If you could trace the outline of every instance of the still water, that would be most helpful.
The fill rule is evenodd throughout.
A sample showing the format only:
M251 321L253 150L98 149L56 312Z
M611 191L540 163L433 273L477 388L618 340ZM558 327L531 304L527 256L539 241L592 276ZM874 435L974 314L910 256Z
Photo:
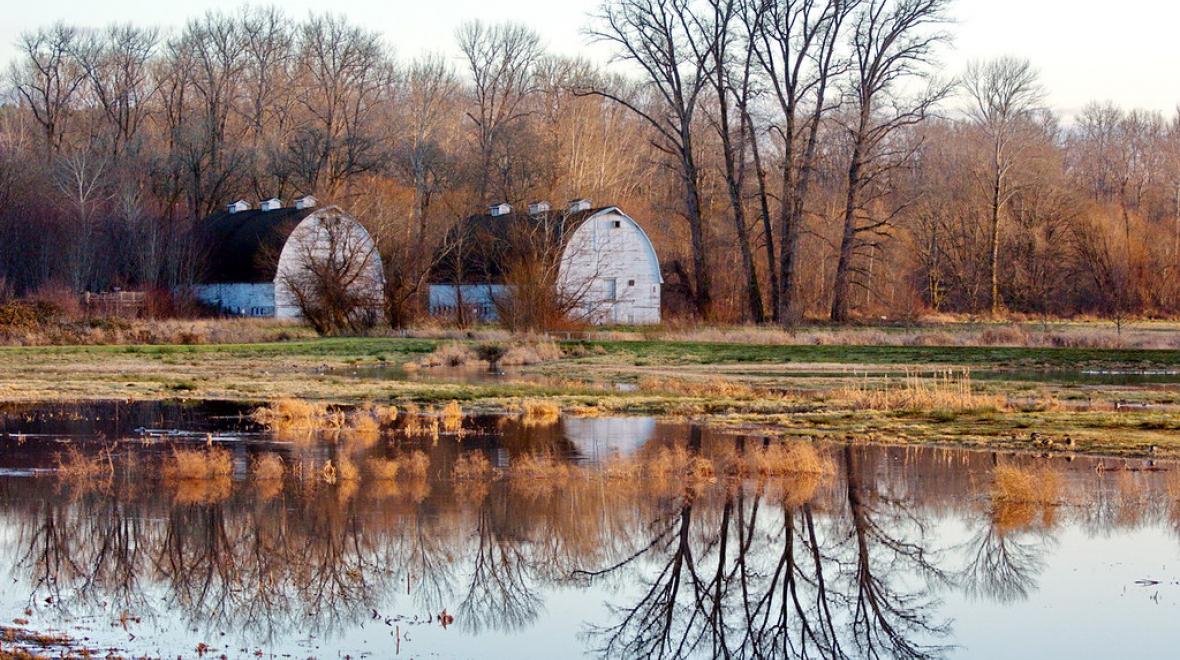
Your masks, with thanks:
M0 408L0 614L8 626L69 637L59 648L137 655L168 656L298 657L850 657L1172 657L1180 646L1180 481L1171 464L1001 455L934 448L822 445L831 474L760 478L705 477L688 481L617 475L610 466L680 446L705 456L738 453L763 441L640 418L561 419L545 425L492 417L465 419L462 432L426 439L394 433L358 444L341 438L294 438L262 432L240 406L211 402L24 406ZM1060 506L994 506L989 496L993 465L1047 463L1064 478ZM321 464L348 452L359 466L373 456L395 457L413 449L430 456L425 476L328 482L319 477ZM159 462L174 446L227 447L233 455L233 474L207 482L172 483L157 478ZM107 459L113 470L99 479L65 480L54 469L68 448ZM494 479L454 480L451 471L461 455L480 452L498 471ZM262 452L277 452L290 469L279 483L251 479L251 459ZM574 468L547 475L512 476L513 466L539 452Z

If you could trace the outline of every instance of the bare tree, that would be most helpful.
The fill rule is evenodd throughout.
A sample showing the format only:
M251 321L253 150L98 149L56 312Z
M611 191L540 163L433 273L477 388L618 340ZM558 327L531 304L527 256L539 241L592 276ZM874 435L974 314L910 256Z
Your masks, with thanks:
M339 216L321 215L316 224L298 228L288 241L296 246L297 252L287 267L280 261L279 276L306 320L319 334L356 333L370 327L376 322L382 294L378 281L381 265L374 243L352 220Z
M526 100L533 90L533 68L542 54L540 38L533 30L521 24L508 22L489 26L477 20L463 24L455 33L470 72L475 106L466 116L474 123L480 163L476 173L478 197L481 203L490 203L492 193L502 195L505 201L511 193L501 184L498 190L492 191L491 173L495 167L493 160L498 150L512 150L505 142L509 131L528 114Z
M119 159L138 138L150 111L155 88L151 75L150 65L159 44L159 30L152 28L139 28L129 24L113 26L102 32L90 34L79 47L79 60L86 74L89 91L103 113L104 123L109 127L111 155Z
M855 268L854 259L863 248L875 249L874 243L865 237L878 235L889 228L893 215L866 218L863 212L875 200L864 195L871 185L880 183L885 175L912 152L912 146L889 142L898 132L925 119L934 105L947 96L951 85L934 83L913 98L905 99L897 88L899 81L927 77L935 46L947 36L930 28L943 20L948 0L868 0L856 14L852 36L852 78L849 93L853 104L851 120L847 128L850 145L841 236L830 317L835 323L849 320L849 289Z
M709 37L712 55L710 82L715 96L712 122L720 138L724 165L724 173L745 282L745 295L750 319L760 324L766 321L762 295L747 223L745 191L748 147L754 131L750 125L752 116L748 109L750 104L752 65L751 49L753 41L738 42L733 26L738 9L736 0L708 0L712 10ZM738 124L737 128L732 127L735 113Z
M356 176L377 170L388 160L381 141L375 132L377 121L391 95L395 68L385 53L378 34L348 23L342 17L320 16L309 19L301 28L298 57L301 71L297 95L298 101L306 112L306 119L289 149L291 162L295 165L302 189L334 198L340 194L346 182Z
M650 143L661 153L675 161L675 172L680 181L692 245L695 289L692 295L698 314L705 318L712 316L712 294L701 197L701 176L694 139L694 121L712 74L715 33L710 13L691 0L609 0L603 7L589 33L595 38L614 46L619 60L637 65L643 73L643 81L654 99L648 108L639 99L627 98L615 91L597 87L581 93L603 96L626 107L650 125L658 136Z
M1029 142L1031 116L1037 109L1043 98L1043 92L1037 80L1037 74L1028 61L1009 57L1004 57L987 62L974 62L968 65L962 82L971 102L969 114L988 140L990 161L988 168L990 248L989 252L990 308L993 315L998 314L1003 308L999 285L1000 225L1004 207L1015 191L1009 180L1013 170L1026 150Z
M73 102L86 77L86 71L76 57L79 38L78 30L59 22L52 27L23 34L18 45L24 61L12 64L11 76L16 92L27 105L44 135L44 147L47 160L60 150L68 121L74 111Z
M846 19L861 5L861 0L746 0L742 14L743 22L754 46L753 51L777 105L778 115L774 131L780 138L782 153L780 171L780 205L778 221L779 254L771 269L778 274L779 299L775 314L780 323L788 326L798 322L803 312L796 295L800 256L800 240L815 170L821 129L824 119L832 109L829 96L837 77L845 71L847 63L839 54L845 34Z

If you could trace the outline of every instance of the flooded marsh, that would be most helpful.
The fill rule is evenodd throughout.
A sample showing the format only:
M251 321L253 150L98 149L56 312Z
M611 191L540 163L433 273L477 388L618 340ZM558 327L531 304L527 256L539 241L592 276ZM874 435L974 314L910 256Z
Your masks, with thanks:
M552 657L552 649L592 657L895 657L1003 657L1038 647L1051 657L1117 654L1132 638L1140 655L1166 655L1180 639L1171 621L1180 597L1180 466L1164 460L1075 457L785 440L638 417L569 417L523 409L511 415L464 415L452 408L317 408L307 417L329 421L275 427L253 406L218 401L9 405L0 410L0 573L3 614L9 622L0 646L54 654L85 651L140 656L316 656Z

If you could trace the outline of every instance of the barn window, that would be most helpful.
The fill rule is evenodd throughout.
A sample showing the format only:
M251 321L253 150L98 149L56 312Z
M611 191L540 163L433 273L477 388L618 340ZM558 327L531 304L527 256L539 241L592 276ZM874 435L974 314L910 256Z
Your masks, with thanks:
M620 228L621 226L621 222L620 220L616 220L614 221L613 222L613 228Z
M628 287L631 287L635 286L635 280L633 279L629 280L628 281Z

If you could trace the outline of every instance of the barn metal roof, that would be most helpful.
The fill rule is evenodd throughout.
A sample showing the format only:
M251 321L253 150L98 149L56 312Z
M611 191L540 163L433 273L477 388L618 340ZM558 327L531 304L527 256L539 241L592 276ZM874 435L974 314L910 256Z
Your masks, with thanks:
M253 209L232 213L224 211L206 218L201 225L207 256L207 265L200 282L209 284L234 283L259 283L272 282L276 275L279 254L290 235L302 220L321 209L288 207L267 211Z
M521 248L520 242L528 242L530 249L542 249L546 246L559 247L588 218L615 207L606 206L573 212L559 209L537 214L514 212L499 215L479 214L470 216L459 222L448 232L443 251L432 270L430 279L431 283L462 284L495 284L504 282L507 261Z

